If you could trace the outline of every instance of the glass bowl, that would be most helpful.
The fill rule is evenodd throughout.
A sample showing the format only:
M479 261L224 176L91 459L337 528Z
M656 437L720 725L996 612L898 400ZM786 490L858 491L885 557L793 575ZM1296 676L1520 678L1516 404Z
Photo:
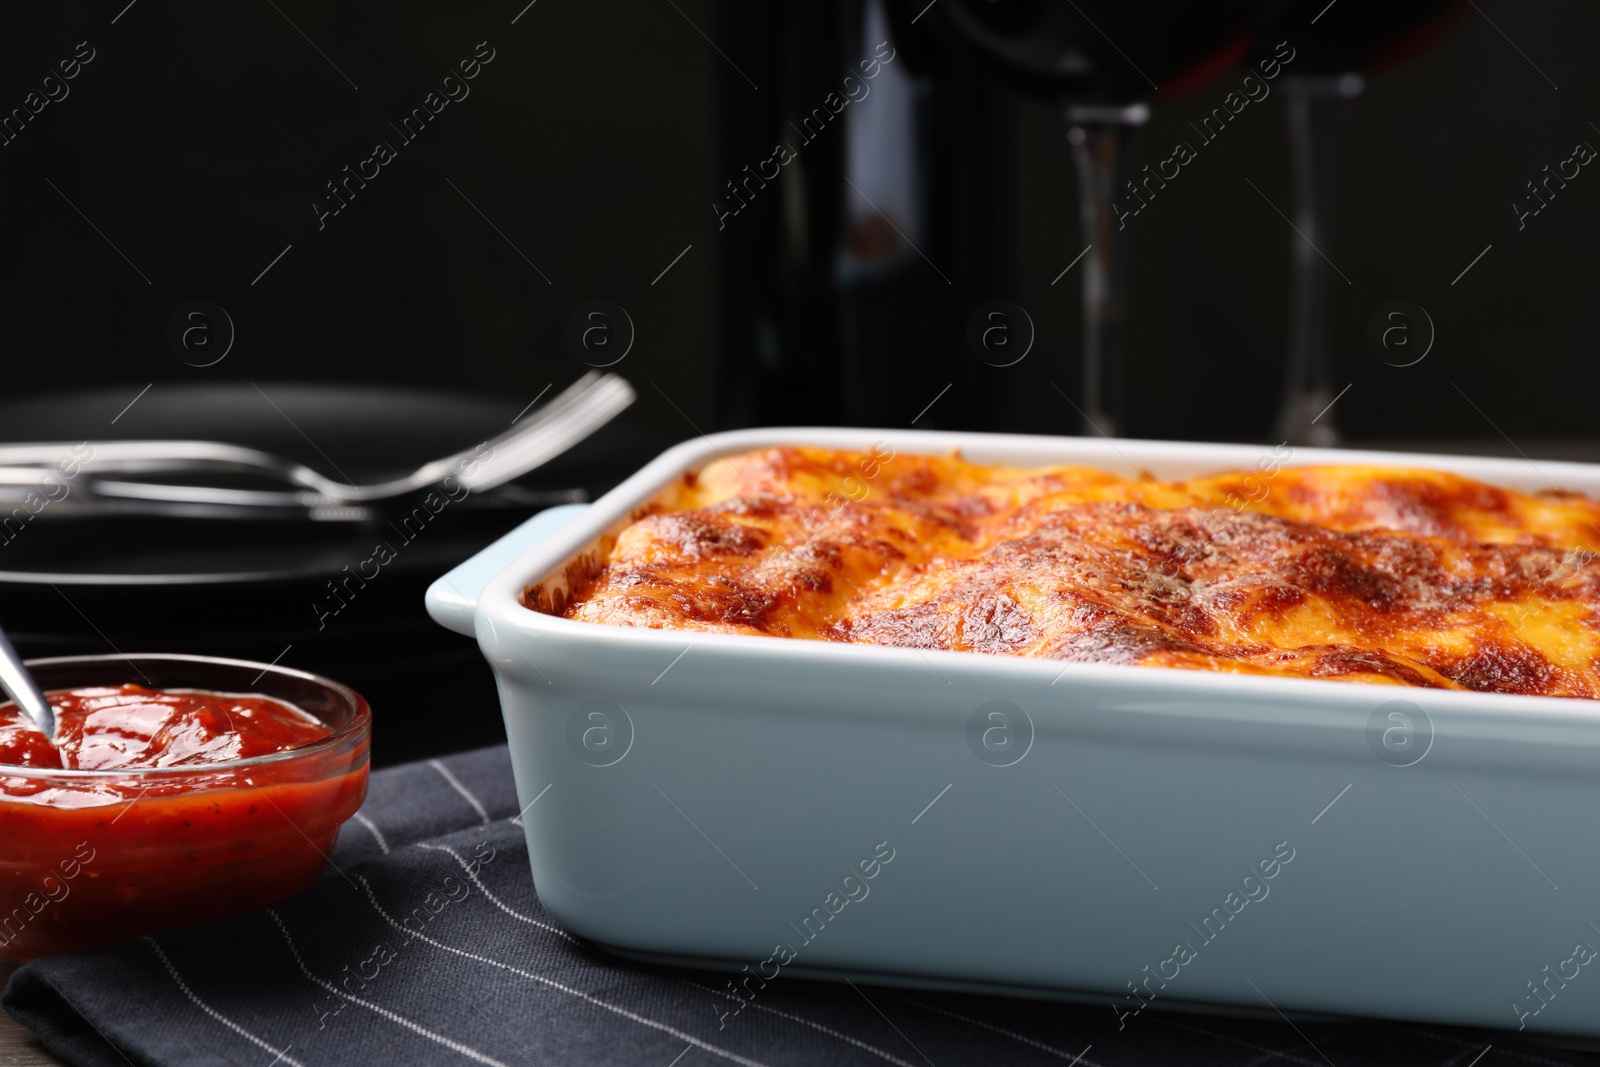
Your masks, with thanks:
M177 655L66 656L28 661L29 668L45 692L136 683L159 689L186 689L273 697L293 704L332 728L332 733L303 747L232 762L189 767L74 771L0 764L0 955L19 961L104 944L262 908L313 886L324 868L340 827L365 799L369 769L371 711L361 695L337 682L285 667L212 657Z

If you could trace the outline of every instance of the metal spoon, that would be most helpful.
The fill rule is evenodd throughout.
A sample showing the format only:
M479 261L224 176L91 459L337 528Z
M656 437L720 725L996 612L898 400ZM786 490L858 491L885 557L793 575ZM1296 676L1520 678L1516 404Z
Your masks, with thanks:
M32 720L53 746L55 744L57 723L55 714L48 700L33 678L4 632L0 629L0 686Z

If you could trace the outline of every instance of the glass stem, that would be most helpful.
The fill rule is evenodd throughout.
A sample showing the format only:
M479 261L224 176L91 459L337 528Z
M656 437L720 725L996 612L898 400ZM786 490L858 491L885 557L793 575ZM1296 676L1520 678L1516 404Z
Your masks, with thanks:
M1359 74L1336 75L1286 75L1280 90L1285 94L1290 186L1289 213L1295 229L1290 232L1288 335L1286 349L1284 394L1275 429L1278 439L1294 445L1333 446L1341 441L1334 414L1329 408L1338 392L1328 331L1329 287L1333 270L1322 257L1333 255L1334 231L1327 223L1335 213L1341 182L1352 101L1362 92L1363 82Z
M1131 180L1138 135L1151 113L1145 104L1122 106L1068 106L1066 117L1077 177L1081 231L1088 246L1081 262L1083 330L1081 412L1083 433L1116 436L1126 432L1126 311L1128 219L1144 202ZM1114 200L1122 195L1126 204L1119 209Z

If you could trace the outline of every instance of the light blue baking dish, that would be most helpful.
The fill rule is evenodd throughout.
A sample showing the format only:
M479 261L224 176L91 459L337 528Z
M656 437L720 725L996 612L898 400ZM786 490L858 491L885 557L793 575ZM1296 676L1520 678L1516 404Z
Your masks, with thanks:
M441 624L477 638L498 679L535 882L544 905L572 931L624 956L728 968L749 996L779 973L1103 1000L1127 1027L1147 1005L1357 1015L1600 1037L1600 708L1594 702L1024 660L995 656L598 626L535 613L517 599L531 582L562 583L565 566L671 480L722 456L779 443L964 455L977 461L1086 464L1171 478L1255 465L1274 451L1248 446L862 430L770 429L707 436L672 449L595 504L545 511L433 584L426 605ZM1585 465L1303 449L1288 464L1344 462L1450 470L1502 486L1600 493L1600 468Z

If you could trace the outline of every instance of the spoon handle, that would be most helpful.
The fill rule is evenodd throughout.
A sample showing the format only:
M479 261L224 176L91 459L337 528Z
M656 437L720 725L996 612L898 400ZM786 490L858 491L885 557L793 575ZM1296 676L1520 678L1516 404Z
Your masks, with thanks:
M56 717L48 700L24 665L22 660L4 632L0 630L0 686L32 720L41 732L54 744L56 732Z

